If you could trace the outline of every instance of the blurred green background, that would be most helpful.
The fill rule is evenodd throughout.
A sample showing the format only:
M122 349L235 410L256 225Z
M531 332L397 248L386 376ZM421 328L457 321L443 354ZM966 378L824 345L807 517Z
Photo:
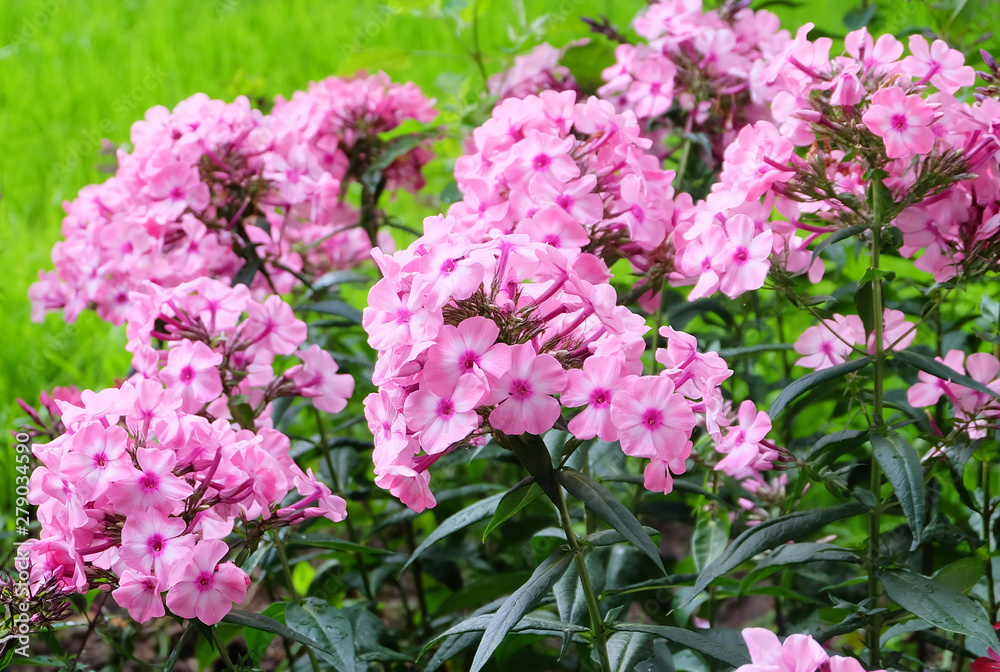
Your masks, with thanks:
M88 312L70 326L54 313L42 324L31 324L27 289L40 269L51 269L51 246L61 238L62 200L72 199L82 186L107 179L108 156L99 154L103 137L117 144L127 141L131 124L153 105L170 106L198 91L229 101L239 94L268 99L289 94L329 75L349 76L362 69L386 71L395 81L412 80L438 100L442 124L453 120L483 92L482 72L473 55L479 53L487 74L508 66L512 58L543 39L559 46L589 34L579 17L604 15L623 30L643 4L642 0L433 0L409 2L214 0L199 2L175 0L3 1L0 12L0 156L3 162L0 225L0 343L0 424L10 432L25 418L13 402L18 397L34 402L41 390L72 383L81 388L105 388L129 369L123 329L107 325ZM753 2L752 7L774 10L792 32L805 21L817 23L817 32L841 37L847 29L868 24L873 32L909 33L927 29L942 35L971 55L996 43L996 37L983 31L997 24L998 3L991 0L857 2L842 0ZM413 228L437 208L433 198L400 198L391 209ZM442 144L443 157L428 168L429 194L447 184L457 142ZM11 480L11 450L0 453L0 484ZM10 488L0 488L0 506L9 511ZM611 61L590 64L596 73Z

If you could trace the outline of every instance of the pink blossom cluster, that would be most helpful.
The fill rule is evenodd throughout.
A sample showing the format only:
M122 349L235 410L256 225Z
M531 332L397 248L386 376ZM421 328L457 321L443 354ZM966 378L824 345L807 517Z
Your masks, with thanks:
M645 152L651 141L639 137L639 130L632 112L616 113L610 103L592 97L579 103L573 91L546 91L523 99L507 98L493 110L492 117L473 133L476 151L456 160L455 177L464 198L448 210L456 232L474 243L488 239L492 230L526 235L530 240L557 248L572 261L583 252L597 255L610 264L623 256L644 271L669 259L668 239L675 226L673 172L660 169L657 158Z
M586 43L586 41L576 41L560 49L546 43L541 43L527 53L515 57L513 65L506 70L497 73L490 77L487 83L488 92L500 100L508 98L524 98L530 95L536 95L546 90L561 91L579 91L577 84L568 68L560 64L560 60L568 49Z
M776 91L771 108L774 119L745 127L726 150L721 175L690 227L680 227L679 236L691 243L708 239L733 245L771 234L771 256L761 260L760 273L774 261L786 274L806 273L814 283L823 275L822 262L806 248L828 234L870 221L868 193L872 190L871 175L880 175L892 203L910 204L893 223L903 232L902 255L920 255L915 264L942 282L967 268L971 273L987 270L998 254L998 155L1000 142L994 125L1000 102L991 98L971 104L960 100L953 94L974 82L974 73L961 54L939 40L930 45L921 35L911 36L906 58L903 44L888 34L875 40L863 29L847 34L845 54L831 58L829 38L808 39L809 23L760 72L761 82ZM705 274L718 273L728 262L676 241L679 270L693 283L691 273L700 263ZM741 225L734 234L729 225L735 216L750 216L755 228L748 234ZM775 209L782 218L771 218Z
M113 589L113 596L139 623L165 614L164 603L175 615L214 624L245 597L250 578L229 560L230 549L224 540L238 523L249 536L321 515L340 522L346 515L346 503L291 459L289 438L277 431L237 429L225 420L214 421L183 411L185 402L179 391L148 379L97 392L83 391L78 402L56 401L66 431L47 444L34 444L33 451L39 462L29 481L29 501L37 507L42 532L31 544L32 581L37 584L54 578L66 592L84 592L103 585ZM300 497L292 504L282 505L293 489Z
M134 382L152 380L178 393L182 412L202 415L211 420L234 420L232 404L247 404L258 427L270 423L269 403L282 396L311 397L316 408L333 413L344 410L355 386L352 376L338 373L338 366L329 353L316 344L301 350L307 336L307 325L294 316L291 306L274 294L261 303L253 299L246 285L230 286L205 276L169 289L146 282L143 292L133 292L127 319L127 350L133 353ZM293 355L302 361L278 376L274 370L275 357ZM165 346L157 349L156 340Z
M861 318L855 315L844 316L839 314L833 314L829 319L821 320L820 324L806 329L795 343L794 350L803 356L796 361L796 365L817 370L825 369L847 361L854 351L865 351L869 354L875 354L875 333L867 334ZM916 325L905 319L905 314L898 310L886 309L883 315L883 342L885 351L902 350L912 344L916 334Z
M842 656L830 656L822 646L809 635L793 634L781 641L775 633L763 628L744 628L741 634L748 647L752 662L736 668L736 672L865 672L865 669L856 658Z
M695 337L663 327L668 346L655 354L664 369L659 376L641 376L646 321L618 303L607 267L596 255L577 251L574 256L520 232L506 233L494 228L485 242L469 241L452 217L427 218L424 237L391 257L372 252L384 276L371 290L363 322L378 356L373 381L380 389L365 400L366 417L373 435L376 482L416 511L435 505L428 468L459 445L484 442L489 434L540 434L561 425L579 439L619 440L625 454L650 460L644 473L647 488L668 493L672 488L672 474L684 473L697 413L703 415L707 431L726 451L729 468L737 470L769 462L771 452L760 448L771 422L751 406L742 408L738 425L730 430L719 385L733 373L716 353L699 353ZM562 408L583 408L562 425Z
M789 39L789 31L781 30L778 17L769 11L754 11L740 4L727 3L723 8L705 11L700 0L662 0L650 4L634 21L634 28L644 41L638 44L622 43L615 50L616 62L601 73L605 83L598 91L601 96L614 102L619 110L632 110L650 137L662 139L677 127L687 133L696 131L708 134L717 157L746 123L770 118L768 106L774 94L772 88L761 83L761 73L769 60L779 53ZM666 117L676 105L682 115L680 120Z
M130 307L129 293L148 281L167 288L204 276L232 282L242 269L259 270L251 286L260 293L285 293L297 283L296 274L313 277L330 270L356 266L366 260L375 235L359 227L359 212L345 201L351 161L371 153L379 141L378 134L393 129L406 119L427 121L435 115L430 103L413 84L397 85L383 74L351 80L330 78L296 94L288 103L279 98L271 115L264 115L241 96L230 104L199 93L181 102L171 111L162 106L153 107L131 129L132 152L119 149L117 173L104 183L84 187L74 201L64 203L63 240L51 252L56 270L42 274L29 291L33 305L32 318L39 322L47 311L62 309L67 320L73 322L83 309L95 308L102 319L121 325ZM420 168L430 157L428 148L420 146L395 159L384 171L389 187L420 188ZM391 237L384 233L376 239L391 249Z
M1000 427L1000 401L984 392L942 379L922 371L918 373L919 382L908 389L907 398L912 406L920 408L935 406L943 396L952 403L956 425L964 430L973 440L985 437L989 430ZM997 393L1000 393L1000 360L988 353L974 353L967 356L961 350L950 350L944 357L935 359L960 374L966 375Z

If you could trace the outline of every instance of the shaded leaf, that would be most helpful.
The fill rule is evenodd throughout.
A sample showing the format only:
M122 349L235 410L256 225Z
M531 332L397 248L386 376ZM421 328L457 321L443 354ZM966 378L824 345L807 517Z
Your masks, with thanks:
M623 623L613 625L612 628L617 631L626 632L648 633L694 650L733 666L739 666L751 662L749 656L746 651L727 646L697 632L678 627Z
M893 351L893 357L912 367L930 374L934 376L963 386L988 395L996 399L1000 399L1000 394L992 389L968 376L962 374L934 359L908 350Z
M984 609L975 601L941 582L907 570L879 571L878 576L882 582L889 597L902 607L928 623L941 629L971 637L996 650L1000 650L1000 644Z
M874 431L870 438L875 458L889 482L900 503L913 535L911 550L915 550L922 541L926 509L926 499L922 468L919 457L914 448L899 434L890 430L886 437Z
M477 502L449 517L436 528L431 533L413 552L404 564L400 572L401 573L428 548L441 539L467 526L484 519L493 514L498 503L503 498L503 493L499 493Z
M665 575L666 573L658 550L632 512L621 503L611 491L588 476L573 469L565 469L557 473L557 478L564 488L596 515L621 534L631 543L644 552Z
M871 361L870 356L865 356L858 359L850 360L829 368L812 372L790 383L778 396L768 410L768 415L773 419L783 410L790 401L807 391L853 372L858 371L868 366Z
M541 495L543 491L538 484L526 480L516 485L505 493L498 505L493 517L483 533L483 541L485 541L489 534L500 525ZM525 483L528 487L524 488Z
M633 672L636 665L650 657L653 652L654 635L650 633L621 631L613 633L607 641L607 650L613 672Z
M294 631L312 639L320 645L315 652L339 672L352 672L356 669L355 660L354 633L350 622L342 612L324 601L316 598L307 598L300 603L290 603L286 606L285 617L288 627Z
M388 550L381 548L375 548L348 541L326 534L296 534L288 535L286 542L289 545L297 545L317 547L344 552L366 554L390 554Z
M543 599L566 570L572 561L572 555L560 551L551 556L538 567L527 582L511 595L489 619L473 661L471 672L479 672L487 663L494 652L514 626Z

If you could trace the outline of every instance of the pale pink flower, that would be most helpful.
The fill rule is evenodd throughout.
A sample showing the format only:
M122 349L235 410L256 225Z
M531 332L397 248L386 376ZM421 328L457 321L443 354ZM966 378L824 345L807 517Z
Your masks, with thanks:
M932 149L935 137L931 127L934 116L933 110L918 94L908 95L899 87L890 87L879 90L872 98L872 104L862 117L863 122L876 135L884 140L888 158L904 158L909 156L927 154Z
M738 214L729 218L726 223L726 232L729 239L727 249L726 269L720 280L720 290L731 298L748 291L758 289L763 286L770 268L769 256L771 252L773 234L769 229L757 234L755 222L746 215Z
M128 567L145 575L154 574L161 579L165 588L172 569L188 557L194 544L194 537L184 534L187 525L183 519L170 517L155 508L144 511L138 510L129 514L122 529L122 543L120 554L122 560Z
M111 484L127 477L134 471L131 460L125 451L128 437L127 432L117 425L108 427L99 422L86 422L72 437L72 450L65 455L60 464L61 473L74 484L77 493L83 501L93 500L106 492Z
M495 428L510 435L523 433L542 434L553 426L560 414L560 403L550 395L561 393L566 387L566 372L554 357L546 354L538 355L529 343L510 346L511 367L493 387L489 403L500 403L489 415L490 424Z
M153 618L164 616L165 612L163 601L160 593L161 589L160 580L156 577L127 569L121 575L118 582L119 587L112 591L112 595L119 606L126 608L133 619L140 623L144 623Z
M109 498L118 509L127 514L136 509L144 509L155 508L167 514L174 513L193 492L192 486L172 473L176 460L176 454L168 450L149 448L138 448L135 454L141 470L132 472L130 476L116 483L116 487L109 493Z
M196 618L206 625L215 625L232 609L233 603L240 603L245 597L251 579L232 562L220 563L230 550L226 543L217 539L205 539L196 545L185 563L179 564L171 574L172 586L166 596L166 606L177 616L190 619Z
M407 397L403 411L407 426L417 432L420 445L429 455L446 451L450 445L466 437L480 425L480 418L475 410L486 392L485 381L474 375L461 377L452 392L442 396L429 389L422 388Z
M965 65L965 58L961 51L953 49L943 40L937 39L929 46L927 40L921 35L911 35L909 39L910 55L902 60L901 69L905 74L919 79L918 83L929 82L943 92L953 94L961 88L972 86L975 81L975 71L971 66Z
M499 379L510 366L511 359L509 347L505 344L496 342L500 331L494 322L484 317L476 316L464 320L456 327L448 325L441 328L435 343L427 352L427 361L423 370L423 380L429 389L440 395L448 394L454 389L463 375L481 372L494 379Z
M717 444L716 450L726 456L715 467L719 470L734 476L740 474L748 467L763 466L758 464L762 453L772 452L761 443L773 426L767 412L758 412L754 403L747 399L741 404L738 417L738 424L729 428L722 441Z
M618 358L602 356L591 356L585 360L582 369L572 369L567 372L567 385L561 396L562 404L568 407L585 406L570 422L568 428L573 435L581 439L590 439L598 436L605 441L615 441L618 437L618 431L611 419L611 404L622 377L622 367Z
M623 453L634 457L657 458L666 461L674 458L688 442L690 434L696 423L694 415L687 401L680 395L675 393L673 381L665 376L636 378L630 389L619 390L612 401L611 418L618 428Z
M348 400L354 392L355 380L348 374L338 374L339 367L331 355L317 344L312 344L307 350L299 351L297 354L303 363L288 370L285 375L295 383L296 394L313 399L313 405L320 410L337 414L346 408Z
M183 401L182 409L190 413L197 412L205 404L222 395L223 389L219 367L223 359L222 354L214 351L203 342L183 340L170 349L167 360L167 364L160 372L160 377L169 387L178 391Z

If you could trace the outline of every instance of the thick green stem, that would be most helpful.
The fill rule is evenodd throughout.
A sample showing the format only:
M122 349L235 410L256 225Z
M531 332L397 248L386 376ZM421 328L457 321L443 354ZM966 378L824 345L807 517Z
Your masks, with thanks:
M215 626L211 626L212 635L214 642L227 669L235 672L236 668L228 653L228 651L223 643L216 627Z
M574 556L592 624L592 630L601 660L601 669L605 672L612 672L607 646L607 638L605 626L598 601L591 582L585 560L584 550L581 546L572 527L572 522L564 495L561 488L557 488L559 501L557 502L560 512L562 524Z
M884 337L884 315L882 278L876 273L872 283L872 297L874 342L873 377L873 410L872 421L876 431L880 431L884 425L884 383L886 359ZM875 497L875 506L871 509L868 522L869 532L867 565L870 608L876 610L881 590L877 574L879 551L880 522L883 503L881 497L882 473L879 465L873 454L871 462L871 474L870 489ZM873 193L872 202L872 268L877 272L880 268L880 249L883 222L881 208L884 186L879 179L872 182ZM881 614L874 614L868 624L868 641L871 669L878 669L880 665L880 642L882 622Z

